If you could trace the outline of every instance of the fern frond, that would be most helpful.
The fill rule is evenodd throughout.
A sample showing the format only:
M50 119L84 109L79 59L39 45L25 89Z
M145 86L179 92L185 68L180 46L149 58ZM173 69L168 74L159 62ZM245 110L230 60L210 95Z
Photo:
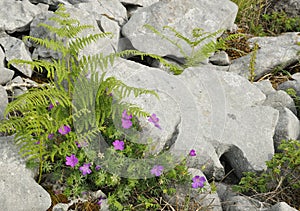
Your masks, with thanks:
M69 97L67 93L65 91L53 86L53 84L50 84L45 86L38 89L32 89L27 92L24 94L17 97L17 99L8 104L8 105L5 111L5 115L6 115L10 112L17 111L26 111L36 107L37 106L43 106L47 107L50 103L54 104L58 101L61 106L66 107L71 106Z
M30 36L26 36L22 39L25 41L30 40L39 45L43 46L47 48L55 51L60 52L65 56L67 55L68 51L63 42L58 40L46 39L38 38Z
M182 55L184 56L182 57L186 57L187 56L181 45L177 42L171 39L164 35L153 27L153 26L146 24L143 26L149 29L154 33L161 37L161 38L166 40L177 47Z
M29 61L27 60L17 59L13 59L8 62L8 66L9 68L11 64L26 64L30 65L32 70L35 70L42 73L44 70L47 71L47 78L53 79L55 74L56 66L57 68L56 64L53 63L54 59L52 62L44 60Z
M70 42L69 47L71 50L71 52L77 52L93 42L94 42L101 38L108 37L108 36L112 37L112 34L110 33L101 33L99 34L92 34L85 37L79 38Z

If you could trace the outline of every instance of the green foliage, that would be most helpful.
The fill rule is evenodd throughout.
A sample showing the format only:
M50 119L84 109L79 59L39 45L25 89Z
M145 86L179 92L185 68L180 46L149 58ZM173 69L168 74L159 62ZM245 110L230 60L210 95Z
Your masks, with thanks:
M122 168L130 173L150 172L149 167L136 163L128 164L125 158L142 159L148 154L146 145L136 143L138 137L127 135L115 127L115 120L120 121L123 109L134 116L133 127L137 130L141 129L135 117L146 117L151 114L142 110L139 106L122 102L125 97L132 96L137 97L144 94L158 96L154 91L140 88L131 87L114 77L106 77L105 69L114 62L115 58L131 54L143 56L149 55L136 51L127 51L106 55L101 54L79 57L79 51L83 49L98 39L110 36L109 32L83 37L78 37L79 33L93 26L85 25L80 25L78 21L70 18L64 7L60 6L52 20L57 23L59 27L42 24L41 25L56 35L56 40L42 39L29 36L23 38L56 52L61 56L58 60L46 61L42 60L28 61L17 59L10 62L16 64L26 64L31 66L35 71L42 72L46 71L49 83L32 88L12 101L8 106L5 112L7 119L0 121L0 132L7 132L14 135L16 143L20 146L20 153L28 159L27 167L39 167L38 183L46 179L63 186L63 194L69 197L76 197L81 195L83 191L95 191L100 189L107 195L111 210L129 210L135 207L139 210L151 209L156 210L162 208L159 199L163 193L173 194L175 190L169 186L175 183L191 183L191 177L187 170L185 162L179 164L173 169L168 172L164 172L161 176L148 179L134 179L120 178L113 170ZM94 150L93 145L99 145L99 133L108 145L105 152ZM117 139L124 141L125 147L122 151L114 150L112 142ZM172 156L166 153L164 157L166 167L170 163L174 163ZM74 156L79 160L71 166L65 162L70 156ZM151 55L169 67L174 67L157 55ZM91 172L84 175L81 168L85 165L89 165ZM91 202L77 206L91 206ZM97 165L100 158L101 166ZM84 76L90 75L89 79ZM99 68L103 72L98 72Z
M88 25L80 25L78 21L70 18L70 15L65 12L65 8L62 5L56 12L52 20L61 25L57 27L44 24L40 24L56 35L57 39L53 40L26 36L23 40L28 40L51 50L58 52L61 56L59 60L46 61L42 60L28 61L17 59L10 61L9 66L11 63L18 64L28 64L36 71L46 71L50 82L38 88L33 88L13 101L8 105L5 113L9 118L5 120L1 121L0 131L7 132L11 134L15 134L16 143L20 145L22 155L35 160L37 159L40 166L40 179L44 162L51 158L52 162L56 156L64 157L70 153L76 148L75 141L78 137L74 131L73 122L82 118L93 117L83 132L80 138L91 140L100 130L106 119L111 118L114 107L111 98L105 91L113 92L120 100L132 94L136 97L143 94L157 94L153 91L144 89L140 89L128 86L121 81L113 77L104 78L105 72L100 77L96 70L98 67L103 70L110 64L112 64L114 60L118 55L111 54L107 56L101 55L91 56L79 58L79 51L93 42L100 38L110 36L110 33L105 33L90 35L83 37L78 37L78 34L84 30L93 27ZM150 115L143 111L137 106L131 106L129 110L133 115L144 116ZM57 134L58 129L65 125L70 126L72 131L66 135ZM80 98L74 101L73 97L73 93L79 89L91 91L83 93ZM95 108L91 107L94 103L94 99L96 99L96 105L95 113L90 110ZM92 75L90 81L84 77L88 72ZM53 140L49 140L48 134L56 134ZM89 127L97 121L97 127ZM48 106L53 104L54 108L50 110ZM12 114L17 112L17 116Z
M261 24L266 30L266 32L274 35L279 34L286 32L291 32L295 31L296 32L300 31L300 17L288 17L286 13L282 11L283 12L274 12L270 14L263 14L262 17Z
M259 47L257 43L255 43L254 46L253 50L251 54L249 68L249 80L252 84L253 83L256 75L255 72L256 57L258 49L259 49Z
M233 2L237 4L239 9L236 20L236 23L247 32L259 36L276 35L281 33L294 31L296 32L300 30L300 17L290 17L284 12L267 12L267 8L269 4L270 4L268 0L233 0Z
M299 207L300 203L299 199L300 181L300 142L297 140L283 140L279 147L280 153L276 153L271 160L266 162L267 166L267 170L258 175L252 172L247 172L238 185L234 187L235 190L241 192L252 195L252 197L259 199L259 200L274 204L275 203L280 201L284 201L293 206Z
M214 40L216 36L222 33L223 30L219 30L211 33L207 32L200 28L194 28L191 33L190 37L185 36L179 32L175 28L168 26L164 26L162 30L168 30L174 34L175 38L181 40L187 44L190 48L191 52L186 52L181 44L176 40L172 38L167 36L162 32L159 31L152 26L146 24L145 27L162 38L166 40L177 47L185 61L183 65L174 65L170 70L175 74L181 74L186 68L196 66L212 55L212 53L220 50L224 50L227 48L226 41L232 40L243 35L239 34L232 34L224 38L219 38L218 40Z

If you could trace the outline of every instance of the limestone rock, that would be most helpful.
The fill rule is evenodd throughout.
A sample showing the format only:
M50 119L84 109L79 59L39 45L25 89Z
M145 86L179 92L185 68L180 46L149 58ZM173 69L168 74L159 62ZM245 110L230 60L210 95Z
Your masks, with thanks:
M179 58L183 56L178 48L173 44L162 38L148 29L144 27L145 23L152 26L160 32L164 26L173 27L185 36L191 38L192 29L196 27L201 28L206 32L214 32L220 29L228 29L232 27L237 13L237 6L233 3L227 0L222 2L221 6L217 0L205 0L201 1L193 0L177 0L171 1L167 0L163 0L144 8L139 9L122 28L122 34L130 40L134 48L144 52L157 54L163 56L172 55ZM185 52L189 55L191 52L191 48L184 42L175 37L173 33L166 29L163 34L178 44L182 46L184 52ZM195 50L199 49L201 46L199 45Z
M31 4L28 0L17 1L19 0L1 0L0 3L0 31L6 31L9 33L20 32L25 31L29 29L29 25L30 23L36 15L40 13L44 8L37 5L35 5Z
M10 81L11 81L12 77L13 78L14 73L15 72L9 69L4 67L0 67L0 74L1 76L0 81L0 85L4 85Z
M277 37L253 37L247 41L253 44L257 42L259 46L256 57L255 64L255 72L256 76L255 79L259 78L265 74L269 73L276 68L284 68L298 61L300 57L298 53L300 46L296 44L299 42L300 36L298 32L292 32L283 34ZM237 73L242 76L248 78L249 74L249 66L252 53L245 56L233 60L231 65L229 71Z
M24 42L16 38L8 36L6 36L0 38L0 45L3 46L5 53L6 60L9 62L10 61L14 59L20 59L30 61L32 61L30 54L26 48ZM26 76L31 77L32 73L32 70L30 66L25 64L12 64L12 66L13 66Z
M280 110L278 123L276 127L274 138L275 149L277 150L277 148L280 144L283 139L287 140L291 139L295 140L299 137L300 131L300 124L299 119L295 116L296 115L287 108L284 108Z
M18 150L13 143L13 137L1 137L0 144L0 162L1 166L0 183L0 199L1 209L6 210L22 211L26 210L30 210L37 211L46 210L50 207L51 203L50 195L39 185L35 181L33 178L32 172L25 168L25 164L18 154Z

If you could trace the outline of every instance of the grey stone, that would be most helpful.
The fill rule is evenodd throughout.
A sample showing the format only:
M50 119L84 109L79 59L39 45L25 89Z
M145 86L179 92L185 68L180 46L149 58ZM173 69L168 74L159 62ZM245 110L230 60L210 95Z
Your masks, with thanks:
M272 94L273 93L277 91L273 88L273 87L270 81L268 80L263 80L261 81L252 83L255 85L266 95Z
M279 90L283 90L286 91L288 89L294 89L299 97L300 93L300 83L296 82L298 81L293 81L289 80L289 81L284 82L279 85L278 88Z
M211 143L214 147L219 158L225 153L239 178L243 171L255 170L259 171L266 168L265 161L269 160L274 154L273 140L273 136L278 117L278 112L271 107L261 106L265 99L265 95L257 88L245 79L237 75L226 72L220 71L215 72L212 66L205 66L186 69L184 73L178 77L183 80L185 85L195 97L196 102L198 106L199 125L200 129L198 129L199 132L196 143L192 145L193 140L187 140L183 143L176 142L174 148L181 149L196 145L200 146L205 142ZM257 148L257 144L262 147ZM261 116L265 116L262 120Z
M229 1L222 1L222 8L221 8L218 0L206 0L202 1L192 0L175 0L173 1L163 0L144 8L139 9L122 28L122 34L130 40L135 48L144 52L156 54L163 56L172 55L179 58L183 56L179 49L173 44L162 38L145 27L143 26L146 24L151 25L159 31L165 26L173 27L185 36L191 38L192 29L196 27L201 28L206 32L214 32L220 29L227 29L232 27L237 13L237 6L233 3ZM190 56L192 50L185 42L175 37L173 33L166 29L162 33L182 47L183 51ZM198 45L195 49L196 51L202 46Z
M0 81L0 85L4 85L10 81L12 80L14 73L15 72L9 69L4 67L0 67L0 76L1 74Z
M32 4L27 0L17 1L19 0L1 0L0 3L0 31L7 31L8 33L19 32L25 31L29 29L29 25L33 18L38 14L45 8L38 5L34 5Z
M0 120L3 119L4 119L4 112L8 103L8 96L6 90L2 87L4 86L0 86L0 100L1 98L0 103Z
M214 55L209 58L209 60L212 64L221 66L225 66L230 65L230 60L228 54L224 51L219 51L221 52L216 52Z
M20 59L30 61L32 61L29 51L26 48L24 42L16 38L8 36L6 36L0 38L0 45L3 46L5 53L5 54L6 59L8 62L14 59ZM12 64L12 66L13 66L26 76L31 77L32 73L32 69L31 69L30 65L22 64Z
M13 137L2 137L0 141L0 162L1 166L0 181L0 199L1 209L6 210L22 211L29 210L37 211L46 210L51 206L51 200L50 196L42 187L37 184L33 178L33 172L27 169L26 169L24 160L19 157L18 153L18 149L13 143Z
M279 202L277 203L265 211L297 211L297 209L293 208L290 206L285 202Z
M102 53L105 55L115 52L115 48L116 50L118 45L119 32L119 28L118 24L110 20L105 17L101 19L102 28L107 32L113 31L113 36L112 40L110 37L101 38L95 42L87 46L81 51L79 56L84 55L86 56L91 55ZM90 13L85 10L76 8L72 6L66 8L66 12L70 13L72 18L78 19L81 24L93 26L95 28L90 28L85 30L78 34L79 37L87 36L91 34L97 34L101 33L95 16L92 10ZM52 39L58 39L58 38L45 29L38 26L39 23L43 23L59 27L58 24L48 19L53 16L53 12L48 12L39 15L34 19L31 25L30 35L34 37ZM38 58L38 57L47 58L53 58L57 59L61 57L58 53L46 48L42 46L38 46L31 44L35 47L34 53L33 57ZM78 5L79 7L88 8L94 4L84 3ZM27 43L28 47L32 45ZM64 42L68 42L65 39Z
M291 139L296 140L298 137L300 133L300 124L299 119L295 116L296 115L287 108L284 108L280 110L278 123L277 124L274 137L275 150L277 150L278 147L283 139L287 140Z
M21 95L25 93L24 92L28 89L26 87L22 86L12 86L14 87L10 87L12 88L8 90L12 92L12 97L16 97ZM12 81L7 84L8 87L11 84L23 84L24 82L24 80L19 76L17 76L17 77L12 80Z
M226 199L226 201L224 204L224 210L229 211L253 211L262 210L263 206L264 205L260 202L256 200L249 198L251 197L241 196L237 195Z
M286 107L292 111L295 115L297 115L297 111L293 100L285 91L279 90L279 91L269 94L266 99L263 105L270 106L278 110L280 110L285 107Z
M280 1L272 1L271 5L268 9L269 13L273 12L271 11L279 12L284 11L288 16L293 17L299 17L300 15L300 1L298 0L282 0Z
M191 187L191 183L186 184L182 185L176 185L175 183L174 187L176 190L175 194L171 196L169 195L164 194L163 197L166 201L178 210L184 210L184 207L188 207L190 211L191 210L198 210L200 207L202 211L203 210L222 211L222 208L220 200L217 193L212 193L211 190L210 184L207 182L205 182L203 192L199 193L200 192L196 189L192 189ZM207 180L204 174L198 169L194 169L190 168L188 173L191 173L192 177L196 176L205 177L206 181L208 181ZM186 197L188 197L189 195L189 204L185 204L187 203Z
M300 47L297 43L299 38L298 32L292 33L286 33L281 35L277 37L253 37L247 41L254 44L256 41L260 48L258 49L255 62L255 79L259 78L265 74L269 73L276 68L284 68L298 61L300 57L298 53ZM252 53L245 56L233 60L228 71L237 73L242 76L248 78L249 76L249 66Z
M117 0L103 0L99 1L92 1L81 3L74 5L75 7L79 9L84 10L89 13L91 13L95 16L96 20L100 22L101 26L102 25L101 20L103 18L109 19L111 25L112 23L111 22L115 22L119 24L120 26L124 24L127 20L127 15L126 8ZM115 36L118 36L120 30L118 30L116 34L114 30L113 32ZM104 27L105 32L107 32L112 31L105 28Z

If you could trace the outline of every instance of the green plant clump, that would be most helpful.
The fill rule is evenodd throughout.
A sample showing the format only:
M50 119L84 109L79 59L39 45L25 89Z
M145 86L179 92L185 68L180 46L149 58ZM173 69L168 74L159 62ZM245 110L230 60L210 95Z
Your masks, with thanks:
M299 197L300 193L300 142L297 140L283 140L279 147L280 153L276 153L271 160L266 162L267 166L267 170L258 175L252 172L246 172L244 177L243 177L238 185L234 187L235 190L246 194L261 201L273 204L284 201L290 205L295 207L296 209L300 209L300 201Z
M179 50L181 54L184 59L184 64L180 65L176 65L170 66L170 64L166 65L176 75L181 74L186 68L191 67L198 66L202 62L209 57L214 53L221 50L226 50L227 46L226 42L232 40L236 39L239 37L243 36L243 34L231 34L224 38L220 37L217 41L213 39L224 30L220 30L211 33L207 32L200 28L193 28L190 38L184 35L179 32L174 28L169 26L164 26L162 30L168 30L172 32L176 38L186 43L189 47L191 49L190 53L185 51L182 45L177 41L173 40L173 38L167 36L162 32L159 31L152 26L148 25L144 26L162 38L174 45ZM197 49L198 46L202 46L201 47ZM165 66L165 61L163 63Z
M279 12L271 11L267 12L267 8L270 3L269 0L233 0L233 2L237 4L238 8L239 8L236 20L237 25L244 29L248 33L258 36L266 36L270 35L272 36L280 34L286 32L291 32L295 31L296 32L300 30L300 17L290 17L283 11Z
M138 164L126 162L126 158L139 159L145 158L147 154L147 146L136 142L137 137L125 134L122 130L132 128L139 130L140 127L136 117L148 117L155 127L161 128L155 114L150 115L138 106L121 102L122 99L132 94L136 97L145 94L157 95L154 91L140 88L130 87L114 77L106 77L105 68L109 65L113 65L115 58L128 54L135 53L141 55L145 54L135 51L121 52L104 56L103 54L87 56L79 56L79 51L99 39L111 36L111 33L92 34L85 37L78 37L78 34L84 30L93 27L89 25L81 25L77 20L70 18L64 7L60 6L51 20L57 22L60 28L45 24L40 25L56 35L56 40L38 38L27 36L24 39L57 52L61 55L60 59L49 61L42 60L28 61L17 59L10 63L30 65L35 71L42 72L46 71L49 83L32 88L8 104L5 114L8 118L0 122L0 132L4 132L14 136L16 144L20 145L20 153L27 158L27 165L39 169L37 180L41 184L48 182L63 187L61 194L70 197L79 197L85 192L101 190L106 194L111 210L150 210L162 209L160 199L163 193L172 194L175 190L170 185L176 183L183 183L190 187L192 179L185 166L185 162L179 163L171 171L164 171L168 164L174 162L172 156L166 154L164 158L165 163L154 163L152 168ZM146 171L154 177L136 178L123 178L115 172L118 168L131 173L141 174ZM201 190L204 182L203 178L197 177L193 179L192 187ZM101 206L103 198L95 200L95 206ZM116 127L115 122L123 122L120 126ZM99 144L107 143L100 149ZM84 76L90 75L89 80ZM56 193L62 190L53 190ZM101 69L101 73L96 70Z

